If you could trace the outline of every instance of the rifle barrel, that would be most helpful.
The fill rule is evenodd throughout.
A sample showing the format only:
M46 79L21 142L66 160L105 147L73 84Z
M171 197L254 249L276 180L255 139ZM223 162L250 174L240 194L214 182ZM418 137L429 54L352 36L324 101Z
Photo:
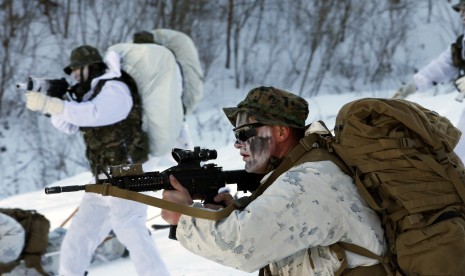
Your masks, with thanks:
M73 185L69 186L62 186L46 187L45 189L45 193L48 194L52 194L64 192L72 192L76 191L85 190L85 185Z
M246 191L252 192L256 190L260 184L260 180L262 179L264 175L251 173L248 173L244 170L232 170L230 171L224 171L225 178L225 182L228 184L237 184L237 190L239 191L248 192Z

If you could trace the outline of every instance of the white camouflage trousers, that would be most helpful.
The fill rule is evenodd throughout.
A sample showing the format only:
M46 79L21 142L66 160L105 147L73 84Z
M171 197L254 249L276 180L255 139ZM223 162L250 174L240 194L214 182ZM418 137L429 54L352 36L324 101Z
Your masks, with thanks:
M78 211L74 217L61 246L59 275L68 276L83 276L90 264L92 256L96 248L105 238L109 233L112 229L120 242L129 250L131 259L136 269L138 275L169 275L149 231L146 226L147 206L136 202L109 196L105 197L94 193L85 193Z

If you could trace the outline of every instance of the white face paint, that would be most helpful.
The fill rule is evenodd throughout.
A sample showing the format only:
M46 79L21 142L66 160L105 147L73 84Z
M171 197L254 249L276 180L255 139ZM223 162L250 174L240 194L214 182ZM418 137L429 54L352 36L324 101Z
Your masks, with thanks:
M234 147L238 148L245 164L245 171L252 173L268 173L268 165L273 152L275 148L275 141L272 134L272 126L253 127L256 131L256 135L247 139L245 142L237 140ZM240 126L244 126L245 130L248 124L258 123L253 117L249 117L245 111L238 114L236 121L236 126L239 126L236 131L240 131L241 130Z
M72 68L71 76L78 82L85 82L89 77L89 69L87 64L86 66L78 68ZM82 69L82 74L83 78L81 81L81 71Z

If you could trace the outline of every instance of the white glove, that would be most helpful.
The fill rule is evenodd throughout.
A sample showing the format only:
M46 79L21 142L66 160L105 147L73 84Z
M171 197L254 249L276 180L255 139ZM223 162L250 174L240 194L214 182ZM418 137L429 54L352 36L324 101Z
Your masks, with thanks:
M457 88L459 91L460 92L465 92L465 76L458 78L455 82L455 84Z
M409 82L409 83L405 85L400 87L397 92L396 92L392 98L395 99L403 99L407 97L407 96L416 92L417 90L416 84L413 82Z
M63 112L64 104L62 100L57 98L48 96L43 93L32 91L28 91L26 94L26 107L32 111L38 111L44 113L44 114L57 115Z

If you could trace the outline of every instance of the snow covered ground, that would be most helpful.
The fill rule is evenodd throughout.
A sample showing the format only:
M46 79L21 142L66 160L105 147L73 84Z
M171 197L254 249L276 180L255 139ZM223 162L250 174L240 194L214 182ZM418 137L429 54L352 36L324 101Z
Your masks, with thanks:
M152 235L164 262L173 276L192 275L254 275L220 265L193 254L186 250L176 241L168 239L168 229L152 231ZM52 195L47 195L42 191L37 191L7 198L0 202L0 206L5 207L17 207L25 209L34 209L43 214L51 221L51 229L58 227L65 221L78 205L84 192L64 193ZM134 267L129 258L122 258L106 263L100 263L96 265L92 265L89 271L89 276L127 275L137 275ZM51 186L76 185L81 185L86 183L91 175L90 173L82 173L74 177L53 183ZM159 216L160 210L149 206L148 213L147 227L152 230L151 225L156 224L166 224ZM161 197L161 192L156 192L153 196ZM64 226L67 227L69 223Z
M247 273L231 268L222 266L213 262L192 254L183 248L178 242L168 239L168 229L152 231L154 241L158 248L164 261L173 276L218 275L256 275L257 273ZM6 198L0 201L0 207L34 209L43 214L51 221L51 229L54 229L62 224L78 205L84 192L65 193L50 195L46 195L43 190L39 190ZM372 92L365 94L324 95L313 99L308 99L310 106L310 115L307 124L315 119L324 119L329 127L333 127L335 117L340 107L344 104L355 99L368 96L375 97L388 97L393 94L393 90L389 92ZM451 86L439 87L439 95L433 96L438 91L432 90L424 93L412 95L409 99L437 112L442 115L448 117L452 123L456 124L465 104L454 100L456 94ZM124 275L137 275L129 258L123 258L106 263L91 266L88 276L111 275L115 276ZM237 152L232 145L216 148L218 152L218 159L211 161L227 170L238 169L243 167L242 161ZM53 183L48 186L82 185L86 184L91 175L89 171L70 178ZM165 224L159 216L160 210L149 206L147 226L150 230L152 224ZM210 144L207 138L209 134L203 133L202 139L196 137L193 131L195 145L215 145L214 141ZM161 192L155 192L150 195L161 197ZM190 127L195 129L195 123L191 122Z

